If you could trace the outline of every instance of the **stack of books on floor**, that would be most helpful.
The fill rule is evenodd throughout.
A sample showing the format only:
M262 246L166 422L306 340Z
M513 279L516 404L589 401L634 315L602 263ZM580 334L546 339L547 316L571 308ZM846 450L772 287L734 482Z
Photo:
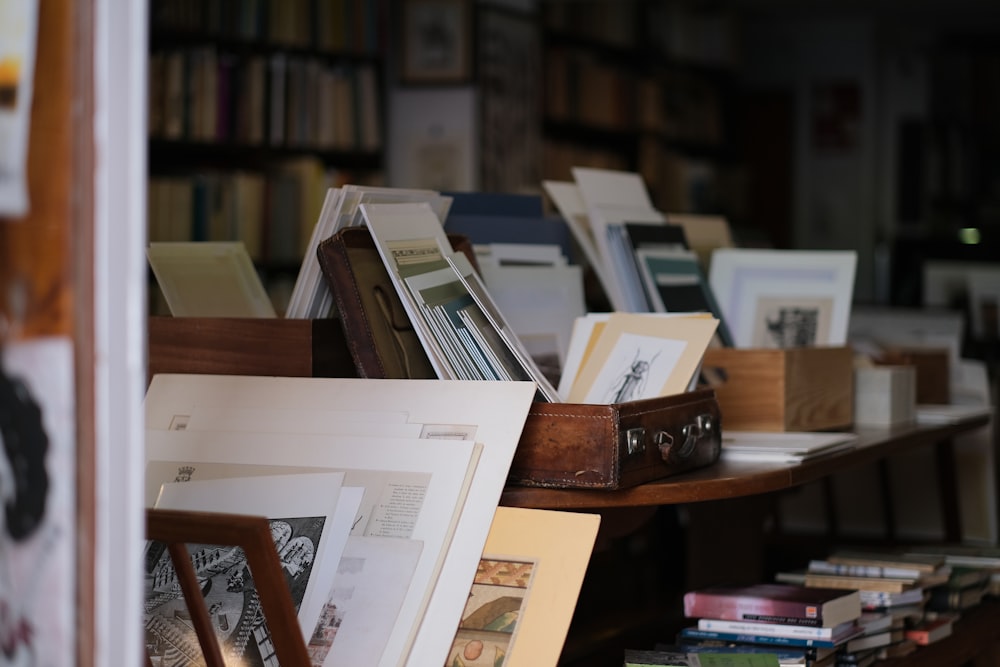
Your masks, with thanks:
M742 652L751 647L778 655L780 665L820 666L838 664L838 650L851 640L862 636L866 629L858 622L862 615L861 599L857 591L815 588L783 583L763 583L744 586L716 586L687 592L684 597L684 616L698 620L696 625L685 628L678 635L677 644L682 650L694 653L702 651L725 651Z
M823 559L812 560L804 571L778 574L779 581L807 586L858 592L863 612L861 624L867 628L864 636L848 641L839 651L838 664L868 665L879 659L907 655L919 646L932 643L950 635L954 622L963 611L979 603L989 590L992 572L987 568L949 564L943 554L925 553L898 553L840 550Z

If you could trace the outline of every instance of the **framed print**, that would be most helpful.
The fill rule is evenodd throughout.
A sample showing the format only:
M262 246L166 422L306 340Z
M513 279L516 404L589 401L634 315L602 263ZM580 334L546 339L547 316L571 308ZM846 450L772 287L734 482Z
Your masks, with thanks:
M152 242L146 249L147 259L172 315L176 317L258 317L273 318L277 316L273 305L242 241L222 242L205 242Z
M421 84L463 83L472 78L471 19L472 6L470 0L402 0L402 41L400 75L402 83Z
M484 5L477 9L476 54L476 75L481 97L479 107L482 132L481 165L481 183L484 191L517 192L539 184L542 148L541 125L538 121L538 110L541 106L541 40L539 24L534 13L523 13L508 9Z
M837 346L846 344L857 257L856 251L809 251L787 250L718 249L713 253L709 281L736 347L749 348L782 348L816 346Z

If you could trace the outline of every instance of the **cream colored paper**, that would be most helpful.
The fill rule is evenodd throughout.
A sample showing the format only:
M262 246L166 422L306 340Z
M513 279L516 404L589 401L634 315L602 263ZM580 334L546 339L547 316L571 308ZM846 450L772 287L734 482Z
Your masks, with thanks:
M275 310L242 242L161 242L150 244L147 249L147 258L172 315L176 317L276 317Z
M613 403L681 393L687 390L700 365L704 353L718 325L718 320L708 316L664 317L658 314L633 314L615 313L608 320L592 352L582 366L568 397L570 403Z
M470 592L468 604L445 665L463 664L467 667L494 667L501 652L506 656L504 667L555 667L559 659L596 538L600 520L600 515L519 508L498 507L485 546L476 582ZM515 611L511 601L519 598L521 602ZM505 631L490 630L497 625L504 625Z

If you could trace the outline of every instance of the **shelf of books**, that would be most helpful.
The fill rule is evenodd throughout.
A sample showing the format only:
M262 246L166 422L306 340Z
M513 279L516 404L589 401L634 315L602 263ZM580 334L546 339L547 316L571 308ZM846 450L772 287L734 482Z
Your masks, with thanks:
M281 267L298 266L327 188L345 183L374 184L382 183L384 130L382 92L384 29L383 3L377 1L311 2L154 0L150 10L150 37L148 237L151 242L204 241L242 241L265 278L277 311L282 312L296 274ZM165 312L155 291L150 300L153 314Z
M734 29L723 13L691 16L676 3L649 3L589 2L585 12L572 3L541 2L545 71L543 130L545 141L544 177L562 179L573 165L639 170L644 176L658 204L666 211L717 212L726 208L725 173L734 162L723 147L732 145L731 128L725 113L734 70ZM713 44L716 50L710 52L693 48L696 43ZM693 40L683 35L699 31L709 40Z

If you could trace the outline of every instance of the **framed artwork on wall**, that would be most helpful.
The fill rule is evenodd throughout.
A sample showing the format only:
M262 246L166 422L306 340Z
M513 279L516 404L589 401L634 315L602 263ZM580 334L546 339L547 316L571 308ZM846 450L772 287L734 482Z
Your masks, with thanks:
M456 84L468 82L472 77L472 51L471 44L472 6L470 0L402 0L401 29L401 60L399 64L400 82L406 84Z
M481 167L482 188L489 191L506 192L525 191L537 186L541 178L542 135L538 112L541 107L541 36L537 18L534 14L485 5L477 8L476 27L476 73L480 96L480 122L482 130Z

